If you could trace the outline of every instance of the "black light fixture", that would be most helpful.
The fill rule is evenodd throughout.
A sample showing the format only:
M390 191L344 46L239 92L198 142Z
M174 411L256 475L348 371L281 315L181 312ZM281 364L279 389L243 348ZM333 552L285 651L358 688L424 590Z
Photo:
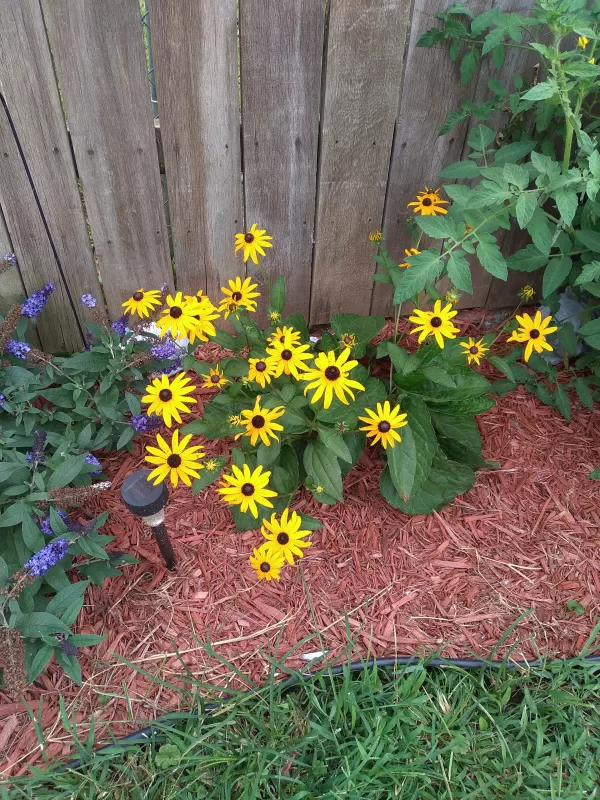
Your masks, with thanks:
M175 569L175 557L172 545L164 523L164 508L168 500L168 491L164 482L154 485L148 479L151 469L141 469L128 476L122 485L121 494L123 502L131 513L141 518L146 525L150 527L153 535L163 557L167 569L171 570Z

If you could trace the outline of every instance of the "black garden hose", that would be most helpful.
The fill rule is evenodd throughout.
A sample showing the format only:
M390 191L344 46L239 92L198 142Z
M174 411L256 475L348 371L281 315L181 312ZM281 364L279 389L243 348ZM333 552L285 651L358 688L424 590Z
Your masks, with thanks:
M538 668L555 663L600 663L600 655L575 658L528 661L522 660L518 661L440 658L436 657L425 661L415 656L393 657L385 657L345 664L341 664L295 676L282 682L276 687L285 691L320 676L328 678L342 674L347 669L351 672L359 672L373 667L382 668L390 668L421 665L427 668L455 667L460 669L469 670L487 668ZM148 743L151 737L162 732L165 726L181 719L182 714L174 712L157 719L153 724L118 739L111 744L104 746L93 751L94 756L102 755L122 746ZM225 697L222 701L205 704L205 711L210 714L223 703L228 702L231 698ZM67 763L63 769L77 769L82 765L82 761L78 759ZM242 694L250 695L256 693L256 688Z

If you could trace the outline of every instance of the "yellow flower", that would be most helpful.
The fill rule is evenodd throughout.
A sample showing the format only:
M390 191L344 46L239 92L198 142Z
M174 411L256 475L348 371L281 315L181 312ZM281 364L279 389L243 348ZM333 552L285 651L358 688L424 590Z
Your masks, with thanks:
M261 358L248 358L249 368L248 379L252 381L256 381L263 389L266 384L270 384L277 371L277 365L275 361L272 357L265 357Z
M273 513L270 520L264 519L261 528L261 532L269 544L265 545L267 552L280 555L290 564L294 564L294 556L303 557L302 548L310 547L312 543L304 541L304 537L310 535L310 530L301 530L301 517L294 511L288 516L289 509L285 508L282 513L280 519Z
M293 375L297 380L300 379L300 372L309 368L304 362L313 358L309 345L291 345L289 337L284 337L284 341L272 341L267 351L275 367L274 377L279 377L283 374L289 375Z
M150 312L153 311L156 306L160 306L161 302L161 293L157 290L144 291L143 289L139 289L128 299L122 305L126 312L132 315L137 313L141 318L145 317L149 317Z
M260 548L254 550L254 554L249 559L250 565L255 571L258 579L270 581L273 579L279 580L281 568L285 565L283 557L280 553L273 552L268 548L267 544L263 544Z
M474 227L469 225L465 223L464 235L467 236L472 232L474 231Z
M590 58L588 61L588 63L593 64L597 63L596 62L595 58Z
M280 313L276 311L273 311L269 313L269 320L273 323L278 322L281 318L281 317Z
M185 338L189 335L190 331L196 327L197 320L193 317L194 310L196 306L195 302L191 303L184 299L181 292L177 292L175 296L167 295L166 300L168 308L163 309L162 314L156 323L161 331L161 335L164 336L168 333L174 338L178 340Z
M441 208L442 204L448 204L450 201L442 200L439 194L439 188L434 191L425 186L425 191L417 194L417 200L407 204L407 207L414 206L414 211L423 215L447 214L447 209Z
M382 232L377 230L370 233L368 238L370 242L377 243L381 241L383 237L382 236Z
M214 459L209 459L209 460L205 462L204 467L208 472L212 472L218 470L219 468L219 462L218 462Z
M252 291L259 285L252 282L252 278L247 277L243 282L238 275L234 280L228 280L229 288L225 287L220 288L224 295L218 310L224 311L229 310L229 306L234 304L238 307L242 307L247 311L252 312L256 311L257 304L255 298L260 297L260 293Z
M219 312L207 296L201 295L186 297L188 315L193 317L194 321L194 326L190 328L188 333L190 342L192 345L197 337L202 342L208 341L208 336L213 336L217 333L212 321L219 318Z
M159 447L147 446L146 450L152 455L148 455L144 458L149 464L158 465L148 476L148 481L154 481L155 486L169 476L174 489L176 488L180 479L186 486L191 486L191 477L198 478L200 469L204 467L199 460L204 457L204 452L201 446L187 447L191 434L185 436L179 441L179 430L174 430L170 446L159 433L156 440Z
M408 259L421 253L421 251L415 248L405 249L405 255ZM403 262L398 265L401 268L409 268L411 265L407 262Z
M196 398L185 397L197 388L190 384L190 380L183 373L179 373L171 383L167 375L158 376L146 388L147 394L142 397L142 402L151 404L147 410L148 415L156 414L163 417L165 423L170 429L172 419L181 424L180 410L187 414L190 410L187 405L197 404Z
M250 511L254 518L258 517L257 504L271 508L274 507L268 497L275 497L277 493L266 488L271 474L270 470L263 473L263 467L258 465L252 473L248 465L244 464L242 470L234 464L231 467L233 474L223 474L224 486L216 490L228 505L239 505L242 512Z
M209 368L209 374L202 374L201 377L205 379L202 388L219 388L229 383L229 379L225 378L223 372L219 369L219 365L217 364L214 369Z
M235 427L237 427L243 425L243 421L241 416L238 413L237 415L233 415L229 416L228 420L229 424Z
M277 327L276 329L268 338L269 343L273 344L277 342L282 344L285 343L287 337L288 344L295 345L300 344L302 335L291 327L283 326L283 328Z
M585 50L589 42L589 38L585 36L579 36L577 42L578 47L579 47L584 50Z
M479 366L481 358L486 356L484 355L490 350L485 344L482 337L477 343L470 336L468 342L461 342L460 345L465 351L463 354L467 356L467 360L469 365L474 361Z
M529 284L521 288L520 295L522 298L527 300L532 299L535 293L534 289Z
M455 327L451 320L458 312L452 308L452 304L448 304L443 308L440 300L435 300L434 311L423 311L415 308L409 320L418 325L410 333L415 333L420 332L418 340L420 344L430 335L434 336L439 347L444 349L444 337L454 339L460 328Z
M460 298L460 294L454 289L449 289L445 294L444 299L449 303L453 305L459 302Z
M309 390L315 390L311 399L311 404L316 402L323 396L325 409L330 407L334 393L341 402L348 406L347 393L354 401L355 397L352 389L364 390L364 386L358 382L348 377L350 371L359 363L355 360L348 361L351 350L346 348L337 358L334 351L320 352L315 359L314 366L301 376L301 380L310 381L304 390L305 396Z
M366 432L367 437L372 437L371 446L375 445L380 440L385 450L389 444L392 449L395 445L396 441L402 441L401 436L397 433L395 429L400 428L408 424L407 419L407 414L400 412L400 406L396 405L392 410L390 403L386 400L383 405L377 402L376 412L368 408L364 408L368 417L358 417L358 419L368 424L359 428Z
M272 237L266 234L266 230L259 230L255 222L248 233L239 233L235 235L235 254L241 249L243 253L243 259L246 263L249 257L255 264L259 264L257 255L265 256L264 248L272 248L271 241Z
M242 424L246 426L246 431L235 436L236 441L243 435L250 437L251 446L255 446L259 437L266 446L271 444L270 438L279 439L275 431L283 431L285 427L274 421L285 413L285 408L281 406L272 409L260 408L260 395L255 399L255 404L252 410L244 410L241 412Z
M322 494L324 491L324 487L320 485L318 485L314 487L314 490L316 494Z
M354 334L344 333L341 337L341 343L350 349L355 346L356 342L356 337Z
M546 340L546 336L556 331L557 327L551 325L552 321L552 317L548 316L543 319L540 311L538 309L533 320L527 312L522 315L515 315L520 327L510 335L507 341L515 341L521 343L526 343L524 358L527 363L533 350L540 354L543 350L552 351L552 347Z

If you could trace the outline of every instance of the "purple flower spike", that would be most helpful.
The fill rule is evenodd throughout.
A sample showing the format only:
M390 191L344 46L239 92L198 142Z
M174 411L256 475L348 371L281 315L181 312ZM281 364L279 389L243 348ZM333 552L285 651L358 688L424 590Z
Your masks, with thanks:
M43 288L30 295L23 305L21 311L22 316L30 318L37 317L42 311L46 305L52 293L56 288L55 284L51 283L47 283Z
M128 316L124 315L115 321L111 324L111 328L121 336L124 336L127 332L127 324Z
M46 517L40 524L40 528L42 532L46 535L51 536L56 534L51 527L50 517ZM68 515L65 511L61 509L57 509L56 512L68 527L70 530L71 526L71 521Z
M163 422L162 418L156 415L152 415L148 416L144 414L131 417L131 423L135 431L139 433L149 433L163 426Z
M5 351L10 354L17 358L22 360L26 360L28 354L31 350L31 346L26 343L11 339L5 346Z
M91 472L90 475L95 476L102 474L102 469L100 461L92 454L90 452L85 459L85 463L99 467L99 469Z
M17 263L17 257L15 253L6 253L3 257L2 261L12 267L15 267Z
M84 306L90 309L96 308L97 303L96 298L92 295L88 293L84 293L81 297L81 301Z
M170 359L176 356L180 353L180 349L173 340L169 340L157 344L152 347L150 352L155 359L160 360Z

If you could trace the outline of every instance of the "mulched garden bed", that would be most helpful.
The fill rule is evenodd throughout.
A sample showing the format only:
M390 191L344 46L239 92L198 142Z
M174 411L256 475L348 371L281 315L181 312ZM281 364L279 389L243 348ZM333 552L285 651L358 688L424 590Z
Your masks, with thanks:
M96 716L98 741L106 740L107 722L117 736L132 731L142 722L177 706L175 692L152 681L152 675L179 685L185 672L173 642L190 672L210 684L241 686L241 680L197 642L210 640L215 653L258 682L270 669L269 657L287 652L305 637L314 637L299 648L288 663L298 668L301 653L325 649L335 655L346 646L348 628L356 637L356 650L362 657L417 653L438 649L448 657L488 656L499 638L520 614L531 610L495 657L534 658L540 653L559 658L578 654L600 613L600 536L599 485L585 478L600 462L600 412L576 409L571 424L522 389L516 389L479 420L486 458L500 462L501 469L479 471L475 487L438 514L410 518L385 504L378 493L379 460L376 452L366 452L344 481L345 505L321 506L303 490L293 507L320 520L325 527L313 533L301 569L287 568L280 582L258 583L247 557L261 539L260 532L235 533L230 513L211 487L194 498L185 486L171 492L166 518L178 561L177 573L167 573L150 533L121 506L120 487L127 474L143 466L143 449L152 436L138 438L132 453L113 453L102 461L112 486L89 512L111 511L105 531L116 537L111 549L131 553L140 563L124 568L125 574L89 591L76 630L107 635L103 644L80 651L84 685L78 688L54 664L29 692L29 703L36 713L43 697L42 721L51 758L73 752L58 715L58 694L79 723ZM23 705L0 696L0 752L4 750L4 776L24 774L30 763L40 763L40 749ZM481 312L461 313L461 335L476 335L481 329ZM205 442L208 456L227 452L227 442ZM197 390L198 414L212 390ZM129 660L149 674L136 673L120 659ZM567 609L570 599L581 604L574 612ZM139 723L117 722L130 717ZM322 638L314 636L317 622Z

